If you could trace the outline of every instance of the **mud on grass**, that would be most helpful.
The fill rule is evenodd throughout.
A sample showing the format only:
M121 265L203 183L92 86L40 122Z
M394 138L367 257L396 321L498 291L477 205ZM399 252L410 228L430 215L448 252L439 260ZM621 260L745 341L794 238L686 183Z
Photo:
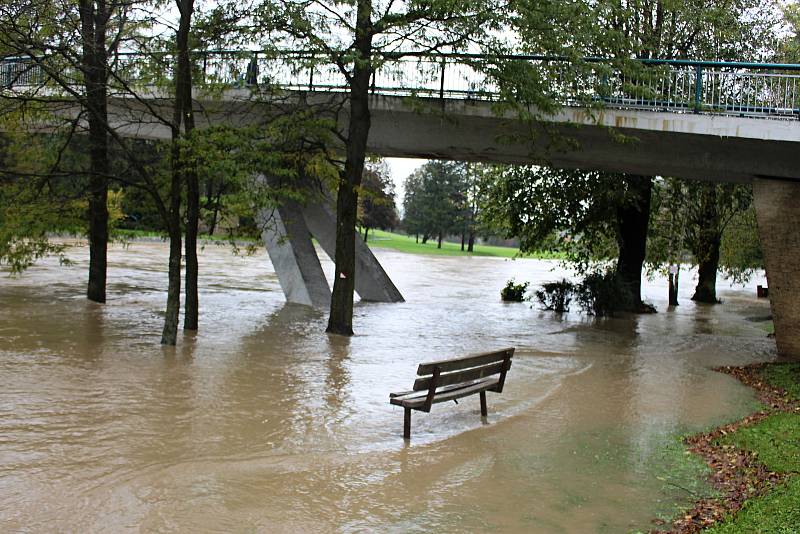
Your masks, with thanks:
M685 442L689 450L702 458L712 470L711 484L719 493L719 497L699 499L691 509L674 521L668 531L681 534L698 532L704 529L715 534L796 532L800 521L800 364L758 364L744 367L724 367L717 370L735 377L745 384L755 389L764 409L741 420L715 429L709 432L687 437Z

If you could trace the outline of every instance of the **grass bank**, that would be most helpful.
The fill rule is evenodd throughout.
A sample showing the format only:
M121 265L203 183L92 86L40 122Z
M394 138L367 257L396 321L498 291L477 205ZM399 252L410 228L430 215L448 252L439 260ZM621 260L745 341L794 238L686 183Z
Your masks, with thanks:
M562 254L547 252L539 252L529 255L520 256L518 248L483 245L475 245L472 254L461 250L460 243L443 242L440 250L435 240L430 240L425 244L417 243L414 237L401 234L378 230L371 230L368 237L368 245L372 248L385 248L411 254L421 254L447 256L474 256L511 258L516 257L524 257L542 259L562 259Z
M750 377L766 402L768 415L751 425L745 426L717 440L720 446L752 453L777 481L764 495L746 500L737 514L728 514L720 524L706 531L715 534L756 533L800 533L800 364L776 363L763 366L752 370Z
M437 242L429 240L427 244L417 243L414 237L396 233L378 230L371 230L368 237L368 245L372 248L385 248L405 253L444 256L474 256L512 258L518 257L542 259L563 259L563 254L543 251L530 254L520 255L518 248L486 245L475 245L472 253L460 250L460 244L443 242L441 249L437 248ZM141 230L114 230L113 239L124 241L137 239L166 240L166 233ZM199 241L230 242L230 237L221 236L199 235ZM240 245L261 245L260 241L252 238L235 238L235 242Z
M800 363L773 363L718 369L737 378L745 384L755 389L762 404L761 410L737 422L686 439L689 450L703 458L712 471L711 482L720 496L697 501L694 507L673 521L670 532L683 533L705 532L714 534L789 533L800 533Z

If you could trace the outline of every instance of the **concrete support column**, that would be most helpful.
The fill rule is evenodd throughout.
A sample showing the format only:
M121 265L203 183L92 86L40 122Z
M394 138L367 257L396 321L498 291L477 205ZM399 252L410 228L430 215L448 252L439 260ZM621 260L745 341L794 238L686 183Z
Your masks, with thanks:
M776 342L779 355L787 359L800 360L800 182L795 182L765 179L756 179L753 184L755 205L760 239L764 254Z
M288 202L274 210L266 209L260 210L258 214L258 223L263 230L262 237L284 293L288 302L302 304L324 309L330 305L331 293L314 246L300 206L293 202Z
M356 235L355 289L362 300L374 302L404 302L403 297L384 270L369 248L360 236ZM336 238L336 217L335 210L323 200L318 202L312 202L302 207L304 218L309 230L329 257L335 261Z

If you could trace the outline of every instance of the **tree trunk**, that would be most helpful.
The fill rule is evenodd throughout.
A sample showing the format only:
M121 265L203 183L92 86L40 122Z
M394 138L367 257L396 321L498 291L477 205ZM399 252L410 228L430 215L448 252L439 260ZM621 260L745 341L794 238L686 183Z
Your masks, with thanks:
M364 240L365 243L367 243L368 239L368 235L369 227L365 227Z
M706 256L699 262L698 275L698 282L691 300L705 303L716 304L720 302L717 298L716 293L716 282L719 263L719 251L720 243L718 239L711 243Z
M443 234L442 232L439 232L437 240L438 244L437 243L437 248L440 249L442 248Z
M199 310L198 280L199 272L197 253L197 239L199 223L200 200L199 179L193 164L188 164L185 158L180 158L180 172L184 175L187 192L185 253L186 257L186 270L184 330L198 330ZM186 137L190 136L195 127L193 112L191 64L189 54L189 39L194 0L178 0L181 13L181 18L177 39L178 61L176 91L181 91L181 111Z
M461 245L460 250L463 251L465 250L465 237L466 239L465 233L462 233L461 236Z
M182 175L180 167L179 126L179 118L172 128L172 140L171 155L172 161L169 216L167 227L170 240L170 249L168 273L168 292L164 326L162 333L161 343L167 345L176 345L179 319L181 280L181 266L182 254L180 208L181 201Z
M424 234L422 239L422 243L423 245L426 244L429 238L429 235L425 234Z
M180 143L182 123L186 117L186 106L191 106L191 78L188 56L188 44L193 0L176 0L181 14L176 39L178 54L178 63L176 71L175 108L171 128L171 179L168 230L170 241L170 250L168 280L168 294L164 326L161 343L168 345L176 345L180 305L182 245L181 234L181 216L180 211L182 186L188 175L185 160L182 156Z
M419 242L419 234L415 234L415 238L417 245Z
M176 345L179 320L181 280L181 252L182 246L179 213L172 211L173 219L170 224L169 232L170 240L170 248L168 278L168 292L165 319L162 334L161 344L168 345ZM180 192L179 194L171 199L171 210L180 207ZM176 180L180 190L180 179L176 177L176 173L174 171L172 188L174 191Z
M221 207L221 197L224 191L224 183L220 183L213 200L214 201L208 200L207 205L211 205L212 214L208 234L214 236L218 222L219 214ZM210 195L208 198L211 199Z
M96 4L89 0L81 0L79 5L81 22L83 53L82 64L88 111L90 158L89 201L89 243L90 251L87 299L101 303L106 303L107 250L108 238L108 177L110 169L108 150L108 139L105 127L107 123L107 80L108 74L106 40L106 28L109 15L106 8L105 0L97 0Z
M641 298L641 271L645 257L650 211L652 180L650 176L636 176L632 175L625 178L629 188L631 196L630 201L617 207L617 228L616 237L619 250L619 258L617 264L616 273L630 292L632 299L629 311L640 312L649 310L643 304Z
M716 294L716 280L719 263L720 247L721 240L720 229L721 224L717 208L717 192L716 185L710 184L702 189L700 201L700 211L698 223L701 227L698 231L697 237L692 251L698 263L698 282L692 300L699 302L714 304L719 303Z
M669 275L669 296L669 306L678 306L679 304L678 300L679 278L679 271L674 272L676 273L670 272Z
M340 173L337 200L337 217L334 285L331 298L331 306L327 332L349 336L353 334L352 322L355 280L355 239L358 199L358 188L361 183L366 155L366 146L371 123L369 104L369 83L372 72L371 56L372 44L371 0L357 0L355 50L359 56L354 62L353 70L350 82L350 111L344 171Z
M469 236L468 241L467 251L471 253L472 252L474 251L475 236L475 232L470 232Z

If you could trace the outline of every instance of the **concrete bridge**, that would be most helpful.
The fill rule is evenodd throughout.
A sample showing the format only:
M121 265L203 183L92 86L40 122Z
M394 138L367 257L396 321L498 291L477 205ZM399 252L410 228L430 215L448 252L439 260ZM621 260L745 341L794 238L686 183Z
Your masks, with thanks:
M486 78L476 63L498 59L465 55L397 58L375 73L371 98L372 120L368 149L382 156L434 158L502 163L539 163L562 167L753 184L760 235L764 251L779 353L800 358L800 170L800 65L787 65L648 60L635 73L611 69L599 59L588 58L589 68L570 76L559 59L517 55L502 60L526 62L532 74L549 81L559 108L547 114L527 107L527 119L517 110L497 111L498 81ZM195 91L197 125L231 124L260 124L274 114L277 107L300 102L334 118L343 129L347 125L346 82L336 70L303 57L280 61L259 53L203 53L202 81L226 87L213 95L200 84ZM327 198L308 206L286 205L273 214L278 224L264 236L288 300L312 305L327 306L330 293L310 241L314 235L329 255L334 251L329 238L336 220ZM154 119L154 109L170 118L171 96L146 86L134 96L124 92L111 98L110 117L122 134L141 138L168 139L169 126ZM366 300L395 301L403 299L363 242L358 244L357 292ZM0 67L0 82L14 92L43 86L45 78L28 60ZM278 85L282 90L279 99L261 89ZM57 112L73 117L76 110L66 106Z

